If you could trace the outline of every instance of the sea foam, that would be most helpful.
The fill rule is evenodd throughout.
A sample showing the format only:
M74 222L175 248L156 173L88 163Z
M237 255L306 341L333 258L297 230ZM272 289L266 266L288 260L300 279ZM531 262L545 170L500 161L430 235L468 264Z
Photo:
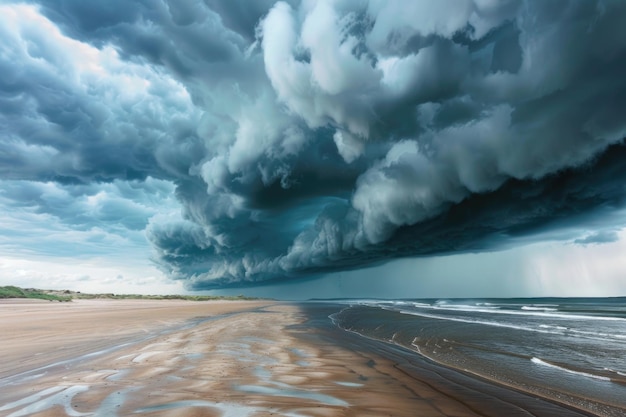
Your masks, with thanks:
M547 362L535 357L530 360L535 364L560 370L568 373L582 376L600 380L607 381L611 381L610 378L585 372L582 372L569 369Z

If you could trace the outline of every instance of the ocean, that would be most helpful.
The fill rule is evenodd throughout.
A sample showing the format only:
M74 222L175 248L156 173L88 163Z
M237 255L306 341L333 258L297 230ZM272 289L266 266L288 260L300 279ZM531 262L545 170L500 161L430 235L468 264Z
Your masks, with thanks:
M626 416L626 298L524 298L520 299L488 299L452 300L432 299L391 301L385 300L340 300L336 312L329 315L333 323L341 329L364 337L407 349L438 364L524 392L604 416Z

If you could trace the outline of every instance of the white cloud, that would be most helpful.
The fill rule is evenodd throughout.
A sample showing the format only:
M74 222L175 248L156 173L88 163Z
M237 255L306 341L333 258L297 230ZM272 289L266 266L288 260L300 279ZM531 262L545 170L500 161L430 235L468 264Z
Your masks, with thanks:
M3 256L0 260L0 285L14 285L31 288L66 290L80 291L86 293L149 294L178 294L187 293L180 282L172 281L165 276L143 257L142 260L105 257L85 258L78 259L74 257L51 257L33 256L23 257Z
M365 148L363 143L348 132L337 130L333 136L334 141L337 147L338 152L342 157L347 164L351 163L359 157L361 156Z

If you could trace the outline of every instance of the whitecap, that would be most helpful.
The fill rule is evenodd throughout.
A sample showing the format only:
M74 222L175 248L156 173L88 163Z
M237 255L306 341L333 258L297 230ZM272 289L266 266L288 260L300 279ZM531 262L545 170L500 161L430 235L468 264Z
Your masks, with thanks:
M547 362L535 357L530 360L535 364L543 366L548 367L562 371L572 374L578 375L595 379L606 381L610 381L612 380L608 377L597 375L585 372L577 371L569 369Z

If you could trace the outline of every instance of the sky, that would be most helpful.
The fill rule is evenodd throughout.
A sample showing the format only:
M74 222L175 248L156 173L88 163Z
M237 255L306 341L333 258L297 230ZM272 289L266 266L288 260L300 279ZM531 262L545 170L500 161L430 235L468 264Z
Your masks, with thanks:
M609 296L626 295L626 76L626 2L619 0L445 0L433 1L379 0L92 0L0 1L0 284L99 292L243 294L296 299L335 297L440 297Z

